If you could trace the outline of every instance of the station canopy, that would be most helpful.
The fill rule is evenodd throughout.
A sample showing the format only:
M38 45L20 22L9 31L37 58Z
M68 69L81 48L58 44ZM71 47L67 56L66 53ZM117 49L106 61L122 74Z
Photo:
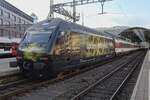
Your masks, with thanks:
M133 42L139 42L137 43L142 42L149 42L150 44L150 29L145 28L141 27L126 27L118 26L120 27L105 28L95 28L98 30L105 33L109 34L114 37L120 37L126 39L128 39Z

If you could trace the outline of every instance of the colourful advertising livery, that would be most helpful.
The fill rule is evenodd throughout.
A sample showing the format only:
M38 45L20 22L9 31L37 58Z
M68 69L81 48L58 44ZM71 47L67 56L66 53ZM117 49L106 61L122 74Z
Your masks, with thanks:
M36 76L41 77L45 76L48 77L52 75L55 75L64 71L79 69L88 64L94 63L97 62L111 58L115 56L117 52L115 50L115 39L114 39L103 33L101 33L93 29L88 28L80 25L57 18L54 18L54 19L42 21L34 25L27 30L18 48L17 57L17 62L12 62L9 64L13 67L18 66L20 67L20 71L26 76ZM135 48L133 47L135 51Z

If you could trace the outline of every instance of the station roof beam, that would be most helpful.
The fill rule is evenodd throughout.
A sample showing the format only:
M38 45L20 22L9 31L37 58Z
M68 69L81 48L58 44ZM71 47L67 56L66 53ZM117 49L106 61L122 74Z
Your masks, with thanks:
M109 1L113 1L111 0L79 0L77 1L73 2L75 3L71 2L63 3L56 4L53 6L68 6L73 7L74 5L78 6L83 5L95 3L101 3Z
M127 29L123 31L118 35L120 35L126 37L132 40L132 42L149 42L150 44L150 30L145 28L139 27L134 27L132 28Z

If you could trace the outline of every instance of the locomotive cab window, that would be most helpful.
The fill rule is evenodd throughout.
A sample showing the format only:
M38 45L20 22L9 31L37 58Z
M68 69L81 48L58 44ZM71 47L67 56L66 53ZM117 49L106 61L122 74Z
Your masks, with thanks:
M19 47L19 49L25 50L26 49L32 51L42 52L46 52L48 49L48 47L49 43L48 43L51 37L52 31L50 30L42 30L40 31L28 31L22 41Z
M48 42L52 32L28 32L25 37L24 40L24 42L32 43L36 42L34 43L47 43Z

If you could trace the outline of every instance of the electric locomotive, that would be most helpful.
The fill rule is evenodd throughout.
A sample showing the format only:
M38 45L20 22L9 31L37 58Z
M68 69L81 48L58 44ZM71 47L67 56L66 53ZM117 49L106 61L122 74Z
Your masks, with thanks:
M19 66L21 72L24 76L31 77L49 77L54 76L62 72L79 69L87 66L87 65L95 63L109 59L121 53L127 53L127 52L136 50L140 47L138 45L124 40L117 39L95 30L70 22L57 18L54 18L49 20L45 20L36 24L31 27L26 31L24 36L19 45L16 58L18 60L15 62L10 62L10 67L14 67Z
M88 28L80 25L57 18L53 18L55 19L45 20L34 25L27 30L18 48L17 57L16 56L17 62L11 62L9 66L14 67L19 66L21 72L26 76L34 76L39 77L55 75L61 72L71 70L78 69L88 64L93 63L111 58L115 55L115 50L114 46L115 44L113 38L110 37L93 29Z

